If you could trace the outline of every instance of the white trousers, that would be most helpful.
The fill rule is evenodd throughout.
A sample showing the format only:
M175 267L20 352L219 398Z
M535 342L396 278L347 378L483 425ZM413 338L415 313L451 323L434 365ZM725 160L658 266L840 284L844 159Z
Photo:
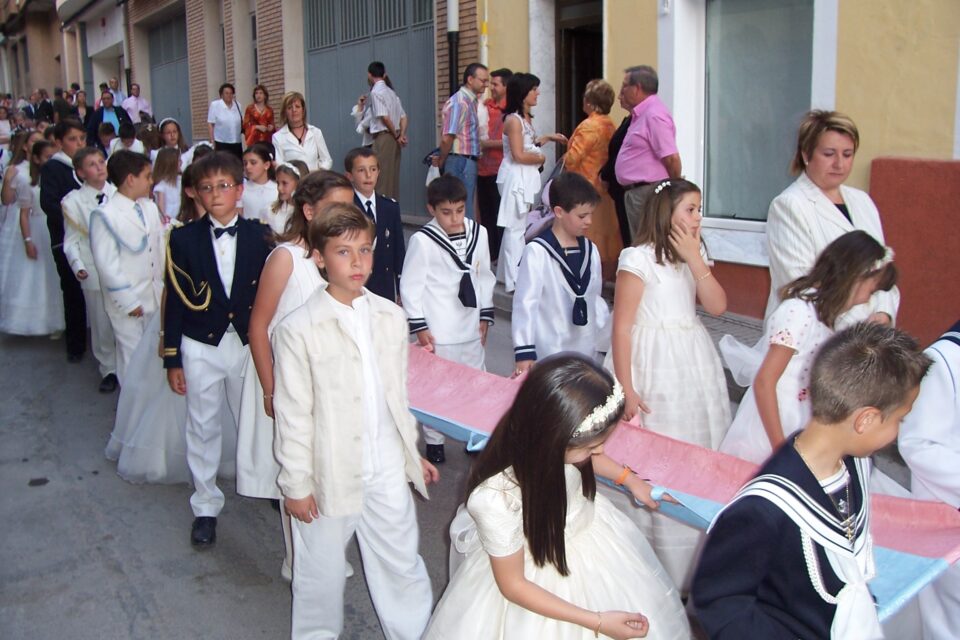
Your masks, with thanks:
M117 345L110 319L107 313L101 289L83 289L86 309L86 314L91 333L91 350L98 363L101 377L117 372Z
M134 351L142 338L149 321L150 317L146 315L138 318L112 311L108 311L110 323L115 340L116 350L116 372L121 385L125 382L125 373Z
M385 636L389 640L418 640L425 630L433 604L431 583L422 558L418 553L419 535L413 498L401 465L393 470L381 473L365 483L361 513L340 517L321 517L308 524L292 519L292 531L294 555L292 591L293 595L291 639L308 640L336 638L342 633L346 565L345 548L352 535L356 533L369 592Z
M224 422L236 430L242 384L242 369L248 350L242 343L236 332L226 332L217 346L207 345L184 336L180 345L187 391L186 398L187 411L186 432L187 461L193 478L195 490L189 501L194 515L216 517L224 505L224 495L215 482L221 458ZM233 420L223 420L224 400Z
M503 227L503 233L497 265L497 271L496 276L498 281L503 283L506 291L511 292L515 290L520 261L525 247L525 220L520 224L510 227Z
M439 357L485 371L485 350L478 336L476 340L464 343L454 344L435 344L435 354ZM445 437L442 433L422 424L423 435L425 443L429 445L444 445Z

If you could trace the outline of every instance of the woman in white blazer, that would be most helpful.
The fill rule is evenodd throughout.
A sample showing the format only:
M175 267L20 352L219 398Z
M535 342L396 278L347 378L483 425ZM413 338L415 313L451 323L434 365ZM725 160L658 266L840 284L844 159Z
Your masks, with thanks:
M322 169L330 170L333 162L320 129L307 123L305 100L300 92L290 92L285 95L281 107L281 117L285 125L274 133L272 141L275 151L275 161L277 165L297 160L304 162L311 171Z
M769 208L766 228L771 286L765 318L780 304L779 291L783 286L808 272L823 249L838 236L857 229L867 232L879 242L885 245L879 212L867 193L843 184L849 175L859 143L859 133L853 121L839 112L814 110L805 116L799 127L797 147L791 170L800 177L773 200ZM890 323L895 322L899 301L899 290L895 287L889 291L876 291L868 303L854 307L838 321L838 328L866 319Z

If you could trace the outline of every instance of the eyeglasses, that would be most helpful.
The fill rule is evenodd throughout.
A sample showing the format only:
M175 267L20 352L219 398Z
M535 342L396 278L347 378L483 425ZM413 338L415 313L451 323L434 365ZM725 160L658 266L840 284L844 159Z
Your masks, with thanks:
M209 195L215 191L219 194L234 188L236 185L233 183L222 182L217 184L202 184L197 187L198 194Z

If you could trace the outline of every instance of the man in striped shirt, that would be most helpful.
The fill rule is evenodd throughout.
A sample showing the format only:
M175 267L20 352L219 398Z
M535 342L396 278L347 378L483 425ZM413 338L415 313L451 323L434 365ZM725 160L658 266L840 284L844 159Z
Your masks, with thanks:
M477 163L481 152L480 144L478 114L478 98L485 92L490 75L486 66L479 63L470 63L464 71L463 85L445 104L442 110L442 126L439 156L434 159L434 165L443 168L444 173L455 176L463 182L467 191L466 216L474 220L474 202L478 171Z

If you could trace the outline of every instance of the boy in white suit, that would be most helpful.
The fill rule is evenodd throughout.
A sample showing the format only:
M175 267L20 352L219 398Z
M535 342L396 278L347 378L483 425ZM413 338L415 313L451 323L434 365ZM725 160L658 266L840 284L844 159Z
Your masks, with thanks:
M117 386L116 342L101 291L99 277L91 251L89 232L89 222L91 213L106 202L117 189L107 181L106 162L102 152L94 147L84 147L72 157L75 173L84 183L80 189L69 192L61 201L65 222L65 236L63 249L70 266L80 283L85 300L87 317L91 332L92 351L98 362L102 379L98 389L102 393L112 393Z
M462 182L452 175L446 175L431 182L427 189L428 209L433 219L411 236L405 257L400 285L401 300L408 317L410 332L415 334L420 345L441 357L485 371L485 345L488 328L494 323L493 294L496 279L490 267L489 247L485 228L465 216L466 190ZM436 463L445 462L444 435L424 426L427 460Z
M122 385L126 366L146 327L150 316L158 310L162 288L163 254L161 247L162 229L160 214L155 204L148 199L152 188L151 163L145 155L120 150L112 156L107 164L108 179L117 186L117 192L102 206L90 214L89 231L91 248L106 306L117 344L117 374Z
M954 508L960 508L960 320L924 352L934 361L921 385L919 396L901 426L898 441L899 450L912 472L912 493L915 498L943 502ZM918 599L924 640L952 640L960 637L960 564L955 564L940 578L920 592Z
M415 421L409 411L406 387L408 345L405 314L395 304L366 290L364 284L372 272L375 225L353 205L337 204L312 220L308 236L316 261L328 281L277 326L272 339L275 362L274 408L276 419L275 453L281 467L278 480L292 523L294 556L293 579L292 638L336 638L342 633L345 572L345 545L355 533L359 542L370 593L386 638L416 640L423 634L432 606L431 584L418 549L418 527L409 482L426 498L426 484L440 478L436 468L417 454Z

